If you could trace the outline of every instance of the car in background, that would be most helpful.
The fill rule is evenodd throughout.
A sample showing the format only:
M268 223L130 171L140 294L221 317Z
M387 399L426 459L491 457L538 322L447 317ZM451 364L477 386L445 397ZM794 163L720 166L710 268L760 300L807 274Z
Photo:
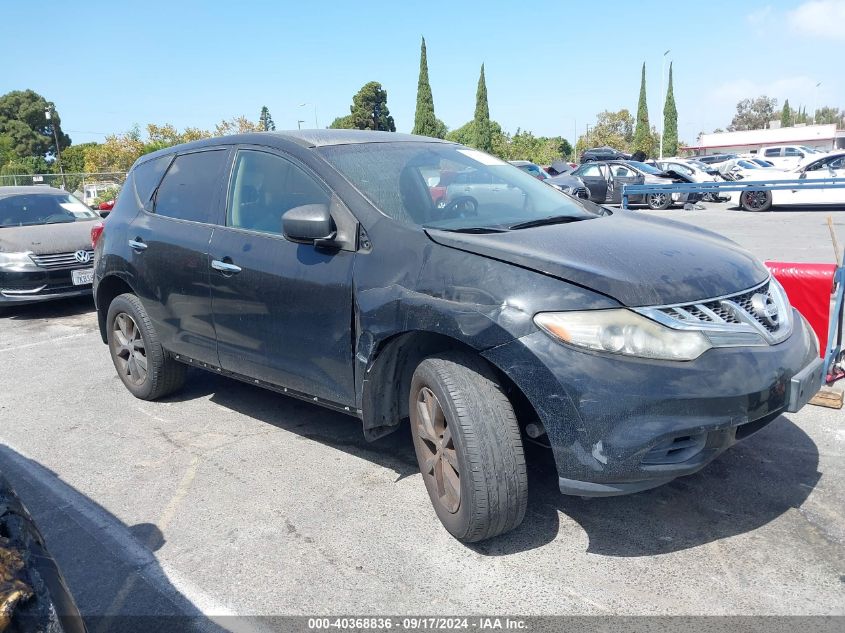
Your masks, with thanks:
M653 166L640 161L595 161L583 164L571 174L581 179L589 190L589 199L598 204L621 204L622 200L623 187L628 184L664 184L668 182L691 182L688 178L681 175L671 175ZM629 197L629 204L647 204L651 209L660 210L667 209L675 202L685 203L701 199L699 194L657 192L646 194L634 194Z
M775 168L775 166L772 162L755 157L751 157L746 159L762 168Z
M453 205L460 209L461 213L470 214L477 213L479 207L516 206L524 204L526 194L522 188L516 187L493 172L480 170L466 170L457 172L446 189L446 196L438 202L438 208L445 208Z
M507 161L512 165L526 172L542 181L546 180L549 176L549 174L539 166L530 161L520 160L515 160L513 161Z
M562 160L555 160L545 170L551 177L570 173L578 167L578 163L574 163Z
M0 306L49 300L91 294L93 271L93 252L91 242L91 231L102 218L73 196L62 190L43 186L0 187Z
M589 190L583 181L570 173L565 173L555 176L549 177L544 181L546 184L572 196L585 200L590 200L590 194Z
M729 160L738 158L738 154L732 154L725 153L721 154L705 155L692 157L696 160L703 163L714 166Z
M754 191L732 192L729 199L747 211L766 211L773 207L795 205L836 205L845 206L845 188L826 188L804 189L800 188L785 190ZM755 179L768 181L804 179L808 181L835 178L845 179L845 150L827 154L823 154L807 163L792 170L760 169L757 174L751 174Z
M626 160L631 158L631 155L613 148L604 146L585 150L582 154L580 160L582 164L595 161Z
M776 167L782 169L793 169L806 160L818 157L826 153L804 145L775 145L773 146L763 146L757 153L757 157L762 158L771 163Z
M764 177L763 174L772 171L784 171L771 167L762 167L756 162L749 159L739 158L729 160L719 164L719 169L721 176L727 180L734 180L753 179L756 177Z
M802 408L821 385L822 360L810 329L763 263L731 241L690 225L592 205L560 193L492 155L448 141L398 133L355 130L306 130L235 135L165 148L139 158L126 179L132 195L121 195L95 246L95 299L101 337L123 386L140 400L157 400L181 388L189 366L242 380L355 417L371 442L408 425L423 480L436 514L447 531L462 542L477 542L514 529L525 517L529 495L524 440L546 447L555 464L559 491L580 496L605 496L638 492L699 471L734 444L782 415ZM458 187L500 188L499 194L470 208L458 197L441 208L433 205L423 170L457 171ZM304 454L288 469L281 463L277 477L295 477L311 456ZM695 480L671 493L694 494ZM330 485L349 481L340 471Z

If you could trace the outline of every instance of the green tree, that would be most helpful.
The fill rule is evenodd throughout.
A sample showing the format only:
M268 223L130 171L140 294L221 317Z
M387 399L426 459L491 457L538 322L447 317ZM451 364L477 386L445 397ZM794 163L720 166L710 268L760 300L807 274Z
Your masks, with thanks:
M41 95L31 90L10 92L0 97L0 135L10 138L14 154L20 158L36 156L56 155L56 150L52 124L56 126L56 133L62 150L71 145L71 138L61 130L61 120L53 104L49 102ZM51 121L47 121L45 111L51 109Z
M668 85L664 107L663 151L666 156L674 156L677 154L678 144L677 110L673 92L673 64L670 62Z
M790 127L792 124L792 109L790 108L788 99L786 99L782 109L780 122L782 127Z
M645 63L643 63L641 74L641 83L636 121L636 125L633 138L632 151L642 151L649 155L653 153L652 137L650 129L646 95L646 70Z
M276 128L274 122L267 106L263 106L260 113L259 122L259 127L264 131L274 131Z
M769 122L774 119L777 106L777 99L761 96L755 99L745 99L739 102L736 107L736 112L731 123L728 127L728 131L738 131L764 129L768 127Z
M630 151L633 139L634 119L630 112L625 108L617 112L604 111L597 115L596 125L590 129L589 134L582 135L576 142L576 150L579 155L588 148L606 146L622 151Z
M446 125L435 116L433 100L429 79L427 61L427 54L425 41L422 37L421 47L420 66L415 117L412 133L437 138L443 138L447 130Z
M838 128L843 128L845 123L843 119L845 115L839 108L824 106L824 107L817 109L815 115L815 122L818 124L836 124Z
M511 137L503 130L498 122L492 120L488 123L492 146L491 153L503 159L508 159L510 156L510 148ZM475 119L459 127L446 133L444 138L448 140L469 146L473 146L477 137Z
M474 116L474 131L475 135L473 141L470 145L483 151L489 152L493 152L493 143L487 94L484 64L482 62L478 83L476 97L476 104Z
M387 104L387 93L379 82L371 81L364 85L353 97L349 115L336 118L329 128L338 128L387 131L396 132L394 120L390 114Z

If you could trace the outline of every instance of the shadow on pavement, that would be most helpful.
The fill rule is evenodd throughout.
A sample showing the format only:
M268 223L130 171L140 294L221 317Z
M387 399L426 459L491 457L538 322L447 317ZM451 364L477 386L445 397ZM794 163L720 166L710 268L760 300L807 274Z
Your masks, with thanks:
M0 303L0 319L28 320L51 319L81 315L96 310L91 295L73 298L52 300L28 304L11 305L5 306Z
M197 607L172 584L153 553L165 544L165 537L155 525L147 523L127 526L94 501L63 481L56 474L37 463L0 444L0 471L13 486L44 537L48 549L57 562L90 633L166 631L201 631L215 633L225 630L203 615Z
M588 552L610 556L631 557L656 555L679 551L757 529L790 510L802 505L818 482L819 451L810 437L783 415L756 434L735 445L700 472L652 490L628 496L588 499L561 495L557 488L557 475L549 451L529 445L525 446L529 467L529 505L524 523L513 532L470 547L482 555L506 555L537 548L555 539L560 529L560 513L578 523L589 538ZM419 472L407 423L393 434L370 444L363 438L359 420L317 406L199 370L192 371L185 389L170 401L188 400L210 394L212 402L237 412L332 447L397 472L397 480Z

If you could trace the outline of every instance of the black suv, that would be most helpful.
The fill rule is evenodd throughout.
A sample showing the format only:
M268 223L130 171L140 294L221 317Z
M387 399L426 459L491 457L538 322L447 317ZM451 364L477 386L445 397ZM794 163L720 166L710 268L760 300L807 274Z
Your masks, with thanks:
M523 435L552 451L563 493L598 496L640 491L699 470L738 439L755 432L783 412L798 410L820 386L821 364L812 332L763 265L733 243L707 231L575 200L495 157L454 143L387 132L322 130L241 135L200 141L147 154L136 163L95 247L95 295L101 332L122 382L139 399L157 399L180 388L187 366L197 366L344 412L361 420L365 436L372 441L393 431L408 417L423 478L439 518L454 537L476 542L516 527L524 516L528 496ZM434 203L439 182L460 173L494 182L478 199L458 191L445 206Z
M624 160L630 159L631 155L620 151L610 147L604 147L592 148L584 151L581 156L581 163L585 163L593 161Z

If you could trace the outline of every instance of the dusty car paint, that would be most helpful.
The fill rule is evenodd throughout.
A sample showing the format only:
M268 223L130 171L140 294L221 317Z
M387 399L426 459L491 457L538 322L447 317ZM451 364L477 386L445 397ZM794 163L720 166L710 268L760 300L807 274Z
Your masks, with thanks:
M147 161L177 151L220 144L268 147L284 153L314 173L341 199L357 221L355 252L332 250L244 232L225 249L214 247L226 229L157 217L143 210L137 196L121 195L97 250L95 294L104 343L107 302L121 292L136 292L149 312L166 348L182 360L340 410L362 419L365 436L370 440L395 430L407 411L407 384L415 363L428 354L454 348L476 351L489 361L513 390L530 403L526 415L541 420L556 458L563 491L592 495L590 484L618 483L621 492L647 487L698 469L735 441L737 427L750 422L761 424L784 408L783 387L816 354L800 317L790 340L776 347L711 350L692 363L653 361L577 351L551 339L531 321L537 312L604 309L699 300L748 288L768 278L764 266L725 238L684 225L646 219L624 212L565 224L486 235L462 235L427 229L388 218L324 160L314 144L355 142L351 132L323 131L296 135L252 134L196 143L156 153ZM686 465L643 470L636 459L667 435L689 427L708 434L708 449ZM209 259L233 252L234 247L249 271L226 314L217 317L211 307L213 294L226 292L226 283L209 270ZM270 251L283 264L277 292L261 292L262 279L273 273L260 262ZM375 132L374 142L416 142L411 136ZM143 253L134 252L126 243L139 237L150 245ZM216 198L218 223L224 216L223 184ZM143 263L157 249L156 263Z

